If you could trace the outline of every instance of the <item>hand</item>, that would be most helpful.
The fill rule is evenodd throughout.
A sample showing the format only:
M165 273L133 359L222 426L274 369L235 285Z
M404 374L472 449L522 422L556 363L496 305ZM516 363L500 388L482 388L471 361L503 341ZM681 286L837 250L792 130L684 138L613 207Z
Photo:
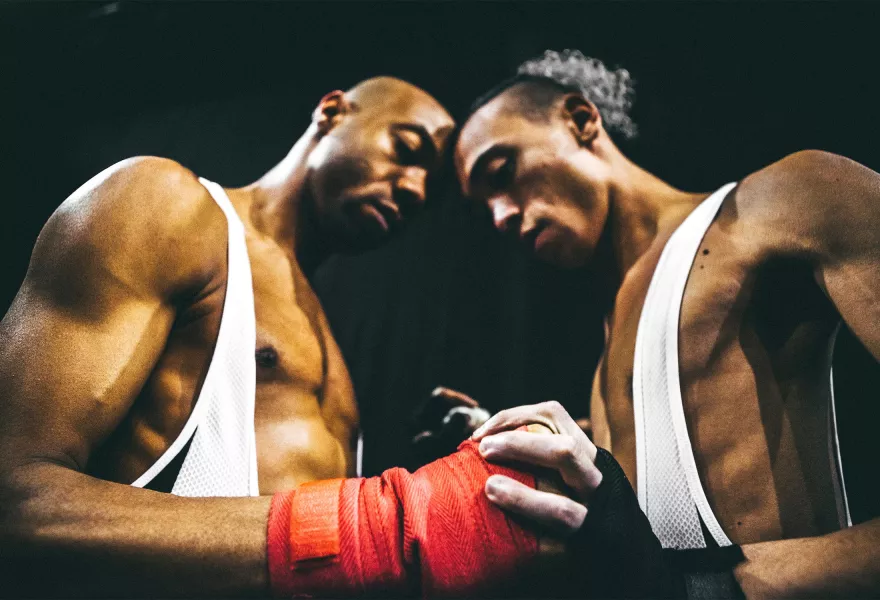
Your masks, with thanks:
M489 500L501 507L545 524L566 536L570 562L559 561L562 575L582 596L605 598L662 598L687 597L688 581L702 590L703 597L724 598L742 597L731 570L743 557L738 547L693 551L664 550L639 506L637 498L621 467L609 452L597 448L559 403L550 402L500 411L474 432L472 439L479 442L479 452L489 461L518 461L555 470L572 492L573 499L534 490L499 474L487 479L485 490ZM540 435L511 429L538 422L559 435Z
M466 394L444 387L437 387L418 412L417 417L418 424L423 430L411 439L421 463L427 463L452 453L462 441L466 440L477 428L489 419L490 413L479 406L478 402Z
M597 450L582 428L557 401L551 401L535 405L522 406L502 411L492 417L474 432L472 439L481 443L479 448L483 457L492 462L514 461L548 468L558 472L562 480L572 491L573 498L532 489L504 476L494 475L487 480L485 491L490 501L503 508L530 518L564 535L571 535L580 529L586 516L588 499L602 481L602 474L595 465ZM535 423L544 425L558 435L539 435L526 431L512 431L518 427Z

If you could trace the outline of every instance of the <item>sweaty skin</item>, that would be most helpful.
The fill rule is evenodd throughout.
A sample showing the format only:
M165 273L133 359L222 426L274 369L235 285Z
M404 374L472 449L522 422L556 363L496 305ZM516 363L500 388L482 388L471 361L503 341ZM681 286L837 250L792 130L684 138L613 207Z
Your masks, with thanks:
M0 326L0 571L5 595L173 596L190 595L267 595L266 522L271 494L315 479L354 476L353 443L357 434L358 414L349 376L319 303L303 272L330 252L376 245L424 203L426 173L433 171L453 122L444 109L422 90L393 78L378 78L324 98L315 113L314 122L284 160L253 185L226 191L244 225L252 273L257 331L256 443L261 498L181 498L128 486L162 454L183 428L204 380L218 332L226 289L227 223L224 215L194 174L173 161L157 158L133 158L107 169L76 190L51 217L38 238L25 281Z
M854 295L841 280L828 279L824 268L817 273L818 233L804 219L816 215L820 194L829 192L834 178L848 175L854 200L859 186L868 193L876 174L843 158L805 152L786 159L746 178L731 192L705 236L691 268L683 300L679 329L679 354L682 391L689 432L704 489L725 531L734 542L742 544L777 539L820 535L840 529L827 445L827 408L830 395L829 374L834 337L841 317L827 293ZM605 405L606 421L596 426L598 438L607 440L630 478L635 481L635 440L632 406L632 367L638 320L644 298L663 245L693 207L685 204L659 227L656 237L626 274L608 320L610 325L603 364L598 372L593 402ZM834 286L823 292L822 279ZM856 208L869 218L871 209ZM865 314L851 314L858 321Z
M257 367L257 395L255 423L260 491L266 495L307 481L354 475L353 439L357 434L358 415L349 376L318 301L292 252L286 249L245 220L247 251L251 263L257 333L255 356ZM140 367L151 369L144 385L119 427L90 456L86 472L110 481L129 484L155 462L183 428L209 364L221 319L225 290L225 217L192 173L175 164L157 159L144 159L135 169L167 170L169 176L182 180L178 186L164 189L178 198L192 193L192 202L202 205L206 216L201 235L210 230L218 242L210 247L218 252L209 259L221 267L216 274L218 280L178 313L176 326L169 331L165 348L155 363ZM227 192L238 215L249 215L253 206L252 195L240 190Z
M796 153L743 179L725 200L699 248L685 290L679 326L679 357L684 409L698 469L709 503L730 539L742 545L749 560L736 573L748 595L862 594L880 586L880 521L875 520L841 532L828 453L827 408L830 395L829 374L834 337L843 320L876 358L880 359L880 234L880 175L848 159L814 150ZM486 204L498 229L521 238L543 259L566 267L592 262L617 281L613 306L606 318L606 347L593 384L591 414L596 444L611 451L637 486L632 392L632 371L636 332L644 298L663 247L674 230L707 195L680 192L632 163L611 143L595 106L578 94L562 94L546 120L523 118L516 89L504 92L476 112L463 127L456 150L456 165L465 193Z

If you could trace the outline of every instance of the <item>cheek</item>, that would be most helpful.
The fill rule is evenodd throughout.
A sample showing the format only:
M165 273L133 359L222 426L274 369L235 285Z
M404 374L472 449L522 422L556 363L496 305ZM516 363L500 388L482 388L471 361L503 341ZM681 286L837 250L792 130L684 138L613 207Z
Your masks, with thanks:
M578 232L579 237L586 237L590 241L599 234L604 226L608 204L608 186L607 175L604 171L604 164L589 153L581 152L571 161L565 163L564 171L560 175L560 192L559 199L566 211L574 229Z
M554 244L551 261L558 266L566 268L574 268L582 266L588 262L593 255L601 230L580 211L559 210L556 214L558 218L558 243Z
M529 176L524 178L520 189L523 194L523 200L527 203L531 202L554 214L549 216L567 228L577 231L586 231L591 229L590 222L596 219L604 220L603 210L607 205L605 188L588 178L574 165L564 160L559 160L553 163L544 163L531 170Z
M545 190L544 201L534 202L534 217L549 219L558 230L559 241L555 249L555 261L559 266L570 267L581 266L589 260L601 235L607 216L607 201L601 191L586 185L575 173L567 172L557 177L552 190Z
M375 179L374 161L364 148L344 143L340 140L328 137L321 141L310 154L308 164L309 181L312 193L319 204L325 207L343 202L346 193Z
M566 246L575 247L579 247L588 246L595 242L597 228L600 229L591 215L586 213L577 207L570 205L557 207L556 216L561 229Z

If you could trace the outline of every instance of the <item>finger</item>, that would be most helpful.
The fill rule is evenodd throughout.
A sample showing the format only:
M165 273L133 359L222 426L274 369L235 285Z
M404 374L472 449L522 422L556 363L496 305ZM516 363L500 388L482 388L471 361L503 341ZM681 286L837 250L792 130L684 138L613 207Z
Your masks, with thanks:
M581 430L563 407L556 400L538 404L515 407L498 412L483 425L474 432L472 439L479 440L487 435L533 423L539 423L545 425L556 433L565 433L572 435Z
M553 469L558 471L564 482L576 492L580 498L586 499L601 482L602 474L595 465L586 438L580 442L568 435L538 435L525 431L499 432L483 438L479 446L479 451L485 459L494 462L516 461Z
M514 431L526 431L532 433L544 434L548 434L555 435L555 432L548 427L542 424L536 423L531 423L531 424L519 427Z
M432 398L436 398L444 400L455 405L461 405L475 408L479 407L479 403L469 396L460 392L441 386L434 389L431 394Z
M485 488L488 499L499 507L530 519L562 535L571 535L581 527L586 516L587 507L564 496L536 490L506 476L494 475L488 478Z
M549 418L539 412L538 405L526 405L503 410L493 415L490 419L474 432L471 439L478 441L484 437L503 431L515 429L518 427L538 423L545 426L554 433L558 433L558 429Z

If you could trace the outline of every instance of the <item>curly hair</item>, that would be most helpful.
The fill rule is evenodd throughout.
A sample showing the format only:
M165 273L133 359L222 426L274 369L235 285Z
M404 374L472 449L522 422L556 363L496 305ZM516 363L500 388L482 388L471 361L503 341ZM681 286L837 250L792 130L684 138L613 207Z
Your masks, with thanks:
M624 68L610 69L599 59L587 57L579 50L566 50L560 51L546 50L542 56L526 61L519 66L515 76L500 84L478 99L471 108L471 114L506 90L520 83L531 84L528 96L531 106L523 106L528 114L537 113L549 107L551 102L557 98L559 93L578 92L597 106L608 132L616 132L626 139L636 137L638 129L629 114L634 98L634 82L629 72Z

